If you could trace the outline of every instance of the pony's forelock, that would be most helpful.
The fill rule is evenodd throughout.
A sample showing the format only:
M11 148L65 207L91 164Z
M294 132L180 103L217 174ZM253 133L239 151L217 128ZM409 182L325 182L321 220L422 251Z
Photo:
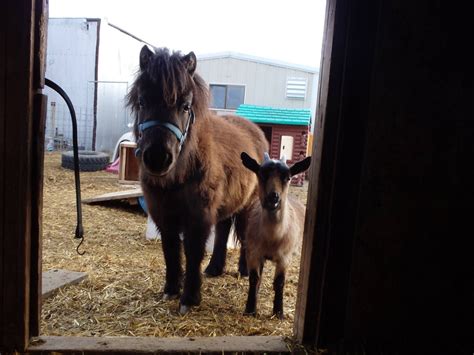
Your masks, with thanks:
M135 80L127 97L127 104L135 113L138 108L139 92L145 92L148 90L154 90L153 96L159 97L163 104L170 108L179 104L179 100L190 92L193 92L193 108L196 115L203 115L208 110L209 98L209 94L207 86L203 79L195 72L192 78L182 60L183 56L180 51L176 51L171 54L167 48L157 48L153 56L148 63L147 67L139 71Z

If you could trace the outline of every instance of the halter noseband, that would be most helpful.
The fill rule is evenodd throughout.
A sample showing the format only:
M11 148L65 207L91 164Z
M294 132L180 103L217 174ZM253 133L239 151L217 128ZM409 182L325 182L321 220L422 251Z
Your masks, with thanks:
M135 150L135 154L137 157L141 154L141 150L138 146L142 133L146 130L150 128L157 127L157 126L166 128L174 134L178 140L179 144L179 152L180 152L184 143L186 139L190 124L194 123L195 117L193 110L191 109L189 114L187 123L184 132L183 132L175 125L171 123L157 120L152 120L143 122L138 125L139 136L137 142L137 147Z

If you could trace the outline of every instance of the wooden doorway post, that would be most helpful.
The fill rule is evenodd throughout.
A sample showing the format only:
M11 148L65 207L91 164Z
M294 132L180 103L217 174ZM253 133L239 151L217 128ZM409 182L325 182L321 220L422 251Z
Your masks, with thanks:
M39 327L40 298L38 294L41 280L41 264L40 249L42 190L43 149L44 125L46 97L40 93L44 83L47 18L47 0L26 1L6 0L1 5L3 15L0 24L0 208L0 315L0 343L6 351L25 351L31 335L38 335Z

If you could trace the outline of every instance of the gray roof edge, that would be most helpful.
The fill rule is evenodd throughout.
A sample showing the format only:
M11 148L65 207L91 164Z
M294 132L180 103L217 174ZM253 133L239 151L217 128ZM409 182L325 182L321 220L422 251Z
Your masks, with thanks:
M208 60L217 59L230 58L249 61L270 65L287 68L299 70L307 72L314 74L319 73L319 68L296 64L286 62L282 61L265 58L231 51L227 51L225 52L221 52L205 54L197 54L197 60Z
M92 17L50 17L49 20L75 20L88 21L88 22L92 21L97 22L104 23L109 26L138 41L139 42L146 44L152 47L154 47L153 45L146 41L138 37L118 26L110 22L109 22L108 18L104 17L100 18Z

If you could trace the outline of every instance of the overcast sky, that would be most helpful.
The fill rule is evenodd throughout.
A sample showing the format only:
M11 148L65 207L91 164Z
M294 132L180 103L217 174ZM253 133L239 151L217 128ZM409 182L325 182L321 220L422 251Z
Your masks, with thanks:
M49 17L94 17L105 18L112 23L158 47L165 47L186 52L193 50L197 55L227 51L231 51L319 68L326 0L294 0L288 1L272 0L171 0L166 1L156 0L49 0Z

